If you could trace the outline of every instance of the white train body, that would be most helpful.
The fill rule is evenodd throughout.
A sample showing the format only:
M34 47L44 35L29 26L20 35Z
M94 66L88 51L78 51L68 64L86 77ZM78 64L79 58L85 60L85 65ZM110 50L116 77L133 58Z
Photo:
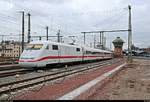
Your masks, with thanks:
M52 42L48 41L34 41L29 44L28 44L26 48L21 55L19 61L19 65L23 67L45 67L46 65L53 64L65 63L76 62L90 60L107 59L112 58L112 52L98 49L91 48L74 45L65 44L61 43Z

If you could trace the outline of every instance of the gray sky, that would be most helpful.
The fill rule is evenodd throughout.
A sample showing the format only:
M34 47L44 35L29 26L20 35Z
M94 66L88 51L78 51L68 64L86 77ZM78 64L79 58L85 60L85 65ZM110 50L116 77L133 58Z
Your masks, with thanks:
M0 0L0 34L12 35L14 34L15 35L21 33L21 14L18 12L24 10L26 13L30 12L31 14L32 26L32 35L46 35L45 32L45 27L47 24L50 28L50 35L56 35L58 29L62 30L61 31L61 34L65 36L64 40L68 42L70 42L69 38L67 38L67 35L74 35L78 36L76 39L78 44L79 43L83 43L83 36L81 33L82 31L101 30L125 29L128 29L128 11L127 6L130 4L132 7L132 11L133 41L136 46L142 47L146 47L150 46L149 40L150 38L149 31L150 18L149 20L150 15L148 12L150 9L150 0ZM125 32L121 33L106 33L107 43L107 47L111 47L112 45L111 44L112 40L119 36L126 42L124 48L127 48L127 34L128 33ZM87 44L93 43L94 36L92 35L88 35L86 41L87 39ZM16 37L8 37L4 39L13 39ZM97 35L96 39L98 42L99 38L98 35ZM26 22L25 20L26 26L27 24L27 15L26 17ZM26 34L27 32L27 26L26 27Z

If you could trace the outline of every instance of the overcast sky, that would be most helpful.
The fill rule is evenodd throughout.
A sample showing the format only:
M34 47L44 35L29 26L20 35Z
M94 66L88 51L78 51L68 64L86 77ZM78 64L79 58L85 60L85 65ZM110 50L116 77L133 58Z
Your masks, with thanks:
M150 14L148 13L150 9L150 0L0 0L0 35L16 35L20 33L21 33L21 13L18 12L21 11L25 11L25 13L31 12L32 27L31 31L32 35L46 35L45 32L45 26L49 26L50 30L50 35L56 35L56 34L59 28L60 29L65 41L70 42L72 41L66 36L71 35L76 35L76 42L79 43L83 43L83 35L80 33L83 31L103 30L124 29L128 29L128 8L127 10L128 5L132 5L132 16L133 38L133 44L139 47L146 47L150 46L149 40L150 38L150 25L149 27L150 21ZM111 42L118 36L119 36L125 41L125 45L124 48L127 48L127 32L123 32L121 33L105 33L106 35L107 43L107 47L112 47L112 46ZM93 43L94 36L95 35L91 34L86 37L87 44ZM26 29L26 35L27 33L27 16L25 17ZM15 39L15 37L6 37L8 38L3 38L6 39ZM99 39L98 35L96 35L96 41L100 40ZM51 39L54 40L56 39Z

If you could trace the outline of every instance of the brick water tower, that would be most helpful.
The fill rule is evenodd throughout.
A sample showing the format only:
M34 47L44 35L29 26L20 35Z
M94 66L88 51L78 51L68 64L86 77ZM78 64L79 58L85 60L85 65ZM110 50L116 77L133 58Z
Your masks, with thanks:
M123 45L124 41L119 37L118 37L112 42L114 45L114 57L123 57L123 53L122 48L123 50Z

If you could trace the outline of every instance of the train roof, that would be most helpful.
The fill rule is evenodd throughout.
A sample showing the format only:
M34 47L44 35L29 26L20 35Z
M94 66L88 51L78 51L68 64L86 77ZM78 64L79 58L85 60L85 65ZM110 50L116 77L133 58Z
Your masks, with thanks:
M100 52L111 53L113 52L110 51L99 49L92 48L84 46L85 49L88 50Z
M32 44L51 44L60 45L72 47L80 47L81 49L81 46L76 45L72 45L64 43L61 43L49 41L33 41L29 43Z
M42 40L44 41L40 40L42 41L33 41L29 43L32 44L51 44L49 43L53 44L67 46L72 47L76 47L81 48L82 47L87 50L100 52L111 53L113 52L109 51L100 49L91 48L86 46L81 45L83 46L79 45L72 45L64 43L61 43L49 41Z

